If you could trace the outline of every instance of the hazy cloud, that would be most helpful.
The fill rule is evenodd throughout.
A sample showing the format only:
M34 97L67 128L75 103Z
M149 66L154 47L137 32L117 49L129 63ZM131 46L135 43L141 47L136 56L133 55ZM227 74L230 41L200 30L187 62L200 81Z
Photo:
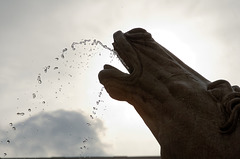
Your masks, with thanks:
M7 136L1 136L1 141L0 148L2 155L6 153L8 157L37 157L44 156L42 157L59 156L99 156L106 155L105 149L110 146L101 142L101 137L104 133L105 129L103 125L102 121L95 119L93 120L86 116L82 113L60 110L49 113L44 112L30 118L23 122L9 125L17 130L13 130L4 134Z

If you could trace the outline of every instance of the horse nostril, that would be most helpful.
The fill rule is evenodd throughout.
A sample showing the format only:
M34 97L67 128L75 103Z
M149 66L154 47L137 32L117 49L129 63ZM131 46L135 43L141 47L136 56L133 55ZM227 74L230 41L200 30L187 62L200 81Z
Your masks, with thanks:
M141 33L146 33L147 31L145 29L141 28L135 28L127 32L128 34Z
M152 38L151 34L146 31L145 29L140 28L137 28L133 29L129 31L124 34L127 39L133 41L138 40L136 41L143 40L148 40L152 39Z

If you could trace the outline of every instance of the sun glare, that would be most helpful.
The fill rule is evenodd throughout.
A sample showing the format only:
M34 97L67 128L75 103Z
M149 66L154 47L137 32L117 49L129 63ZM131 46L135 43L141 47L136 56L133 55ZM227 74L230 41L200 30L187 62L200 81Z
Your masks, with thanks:
M179 37L173 32L171 32L167 30L161 30L157 29L159 30L154 30L150 31L150 32L155 40L157 42L167 49L175 55L185 63L191 67L195 67L196 63L196 57L194 53L189 46L185 43L184 44L184 40Z

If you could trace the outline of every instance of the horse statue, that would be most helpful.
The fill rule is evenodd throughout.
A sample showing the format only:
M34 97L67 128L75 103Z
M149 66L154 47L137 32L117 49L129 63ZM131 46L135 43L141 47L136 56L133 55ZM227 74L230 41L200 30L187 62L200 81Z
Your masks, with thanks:
M126 101L133 106L151 131L161 147L161 159L236 159L240 158L240 129L239 122L240 100L240 88L237 86L232 86L225 80L218 80L214 82L209 81L184 63L164 47L157 43L147 31L141 28L135 28L125 33L118 31L113 35L114 39L113 47L119 58L129 73L124 73L114 67L109 65L105 65L103 70L99 72L99 80L111 97L117 100Z

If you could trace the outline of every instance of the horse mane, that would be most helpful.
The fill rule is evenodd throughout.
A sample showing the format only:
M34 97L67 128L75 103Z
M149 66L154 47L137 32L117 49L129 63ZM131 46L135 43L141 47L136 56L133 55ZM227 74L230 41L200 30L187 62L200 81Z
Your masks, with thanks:
M220 127L220 133L225 134L230 134L234 132L237 126L240 114L240 87L236 86L231 86L228 81L223 80L219 80L214 82L213 82L208 85L208 91L214 96L217 101L221 103L221 108L223 113L225 117L225 121Z
M224 113L226 117L226 122L221 126L220 127L220 132L224 134L229 134L233 132L236 129L240 113L240 92L234 92L227 94L224 98L222 102L222 106L224 111Z

